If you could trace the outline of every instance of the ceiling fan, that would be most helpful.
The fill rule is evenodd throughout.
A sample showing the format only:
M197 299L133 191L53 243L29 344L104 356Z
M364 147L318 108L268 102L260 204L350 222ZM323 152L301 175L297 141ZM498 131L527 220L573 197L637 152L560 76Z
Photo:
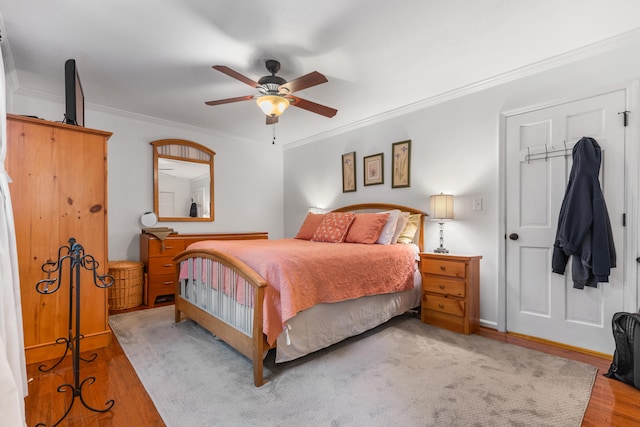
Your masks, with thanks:
M316 71L287 82L286 80L276 75L280 68L280 63L275 60L267 60L265 65L271 75L261 77L257 82L226 66L216 65L211 67L258 90L258 94L205 102L205 104L213 106L223 104L255 99L258 105L266 115L266 125L278 123L278 116L284 112L290 105L330 118L336 115L337 110L323 105L294 96L292 93L327 82L327 78L322 74Z

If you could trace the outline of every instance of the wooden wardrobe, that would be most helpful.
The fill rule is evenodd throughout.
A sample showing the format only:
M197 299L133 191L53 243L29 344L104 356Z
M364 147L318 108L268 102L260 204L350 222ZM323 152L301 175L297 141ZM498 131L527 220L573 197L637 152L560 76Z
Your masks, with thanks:
M25 346L27 364L60 358L65 350L66 344L55 344L58 338L69 336L69 279L70 263L65 261L60 290L54 293L43 295L36 291L37 282L48 277L41 268L45 262L58 260L58 248L68 244L72 237L99 263L97 274L108 273L107 212L107 141L111 133L49 121L7 114L7 171L12 181L9 185L12 201L16 232ZM84 337L80 342L82 352L108 345L110 337L108 322L108 290L94 286L93 272L81 268L80 285L80 331Z

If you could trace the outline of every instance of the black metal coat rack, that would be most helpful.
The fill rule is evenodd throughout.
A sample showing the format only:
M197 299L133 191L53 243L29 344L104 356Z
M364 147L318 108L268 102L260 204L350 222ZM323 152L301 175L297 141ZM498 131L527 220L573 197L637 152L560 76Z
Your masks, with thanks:
M82 393L82 388L85 384L89 385L95 382L95 377L91 376L80 381L80 361L91 362L98 356L95 352L88 358L81 358L80 353L80 343L83 336L80 330L80 278L81 268L92 271L94 285L100 288L109 288L115 280L109 274L101 275L97 274L98 263L93 256L84 253L84 248L73 238L69 238L69 246L61 246L58 250L58 259L54 261L48 261L42 265L42 269L47 275L47 279L40 280L36 285L36 291L41 294L53 294L61 288L65 261L69 260L70 269L69 274L69 303L68 336L57 338L56 343L65 345L65 352L58 361L48 368L43 365L38 366L40 371L46 372L51 370L61 363L70 350L72 356L73 370L73 384L66 383L59 386L57 392L64 392L66 388L72 392L72 398L64 414L52 427L56 426L69 414L77 396L85 407L95 412L107 412L114 406L114 400L107 401L104 409L93 408L85 402ZM36 427L47 425L43 423L38 423Z

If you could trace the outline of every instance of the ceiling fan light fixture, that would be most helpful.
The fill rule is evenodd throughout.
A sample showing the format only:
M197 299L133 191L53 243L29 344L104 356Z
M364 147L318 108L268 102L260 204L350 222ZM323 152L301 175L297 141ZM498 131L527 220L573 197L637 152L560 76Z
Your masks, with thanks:
M257 104L266 115L271 116L279 116L288 108L289 104L289 100L281 96L273 95L266 95L262 96L256 99Z

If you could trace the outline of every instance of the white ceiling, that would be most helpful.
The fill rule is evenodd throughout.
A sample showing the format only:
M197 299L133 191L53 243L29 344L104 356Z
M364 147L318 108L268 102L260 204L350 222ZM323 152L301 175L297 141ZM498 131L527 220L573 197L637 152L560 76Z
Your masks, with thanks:
M265 125L265 117L252 101L206 107L205 101L255 94L256 90L210 67L224 64L252 79L269 74L264 67L265 59L278 59L282 65L279 75L288 81L315 70L327 76L329 82L295 93L302 98L338 109L338 114L331 119L294 107L285 112L276 128L278 145L309 140L356 126L443 94L496 77L640 28L640 0L409 0L392 2L387 0L253 0L115 0L103 1L59 0L0 0L4 60L9 85L30 96L63 99L65 59L76 58L89 111L86 125L91 127L91 109L117 110L208 129L227 138L271 144L273 128Z

